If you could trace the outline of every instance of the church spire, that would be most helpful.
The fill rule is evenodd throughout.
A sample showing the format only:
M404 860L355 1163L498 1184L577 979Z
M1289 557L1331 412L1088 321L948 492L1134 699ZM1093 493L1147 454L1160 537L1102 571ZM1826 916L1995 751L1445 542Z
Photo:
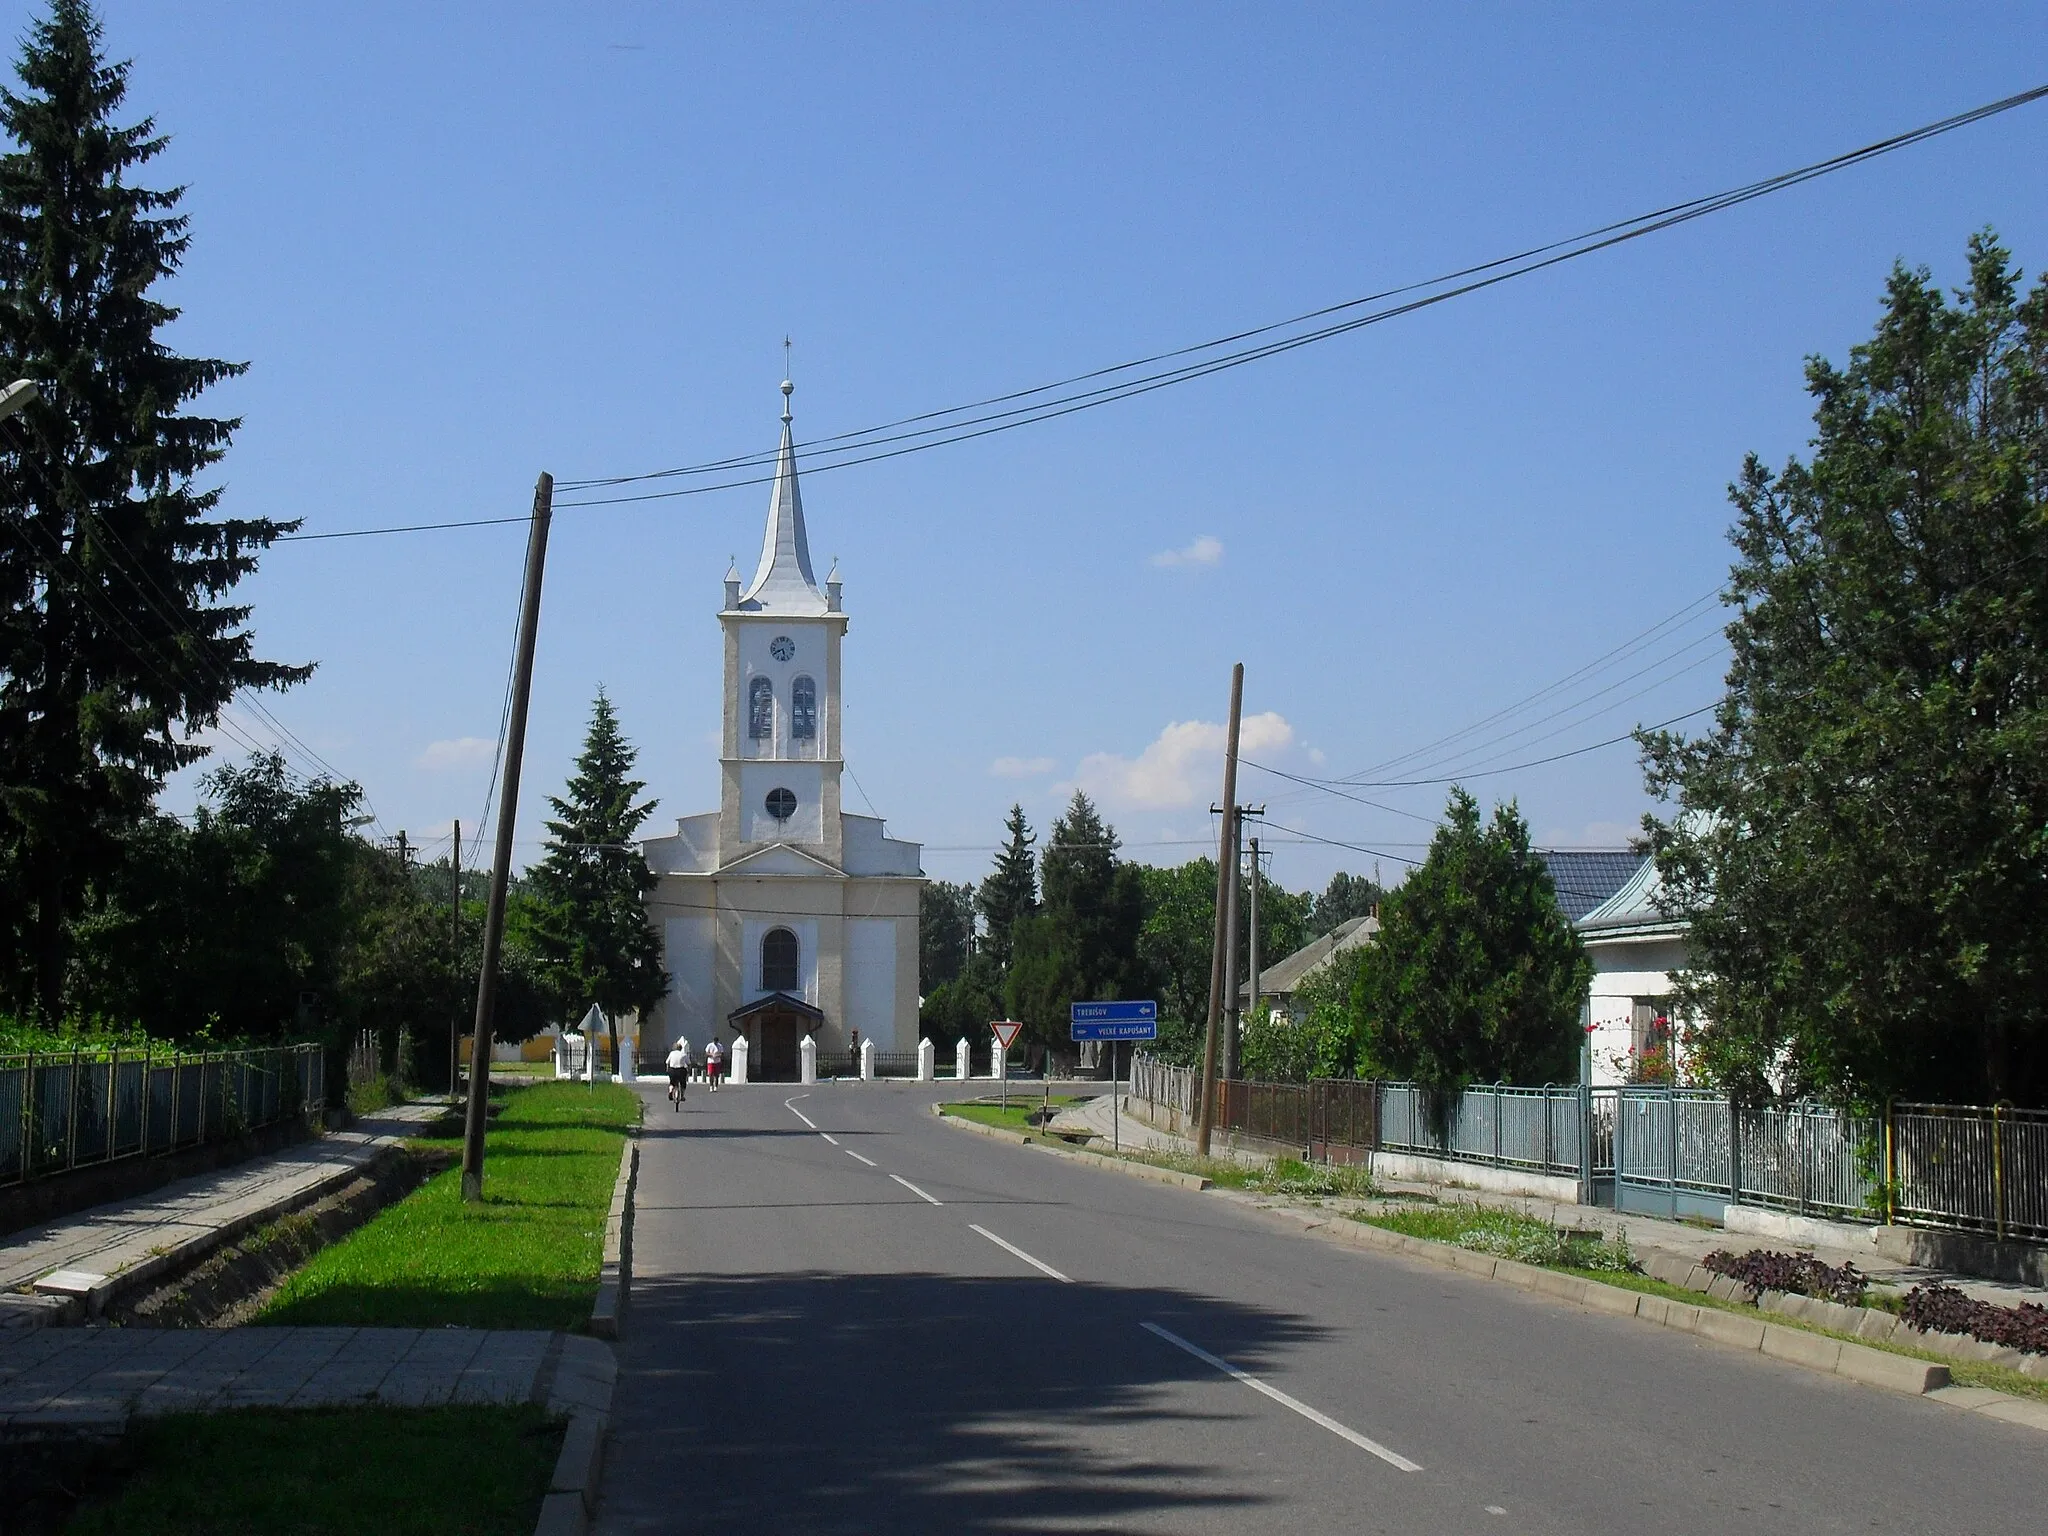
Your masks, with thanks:
M753 578L738 605L743 608L797 614L827 612L826 597L819 591L811 565L794 453L790 401L794 386L786 377L780 386L784 399L782 418L783 430L760 560Z

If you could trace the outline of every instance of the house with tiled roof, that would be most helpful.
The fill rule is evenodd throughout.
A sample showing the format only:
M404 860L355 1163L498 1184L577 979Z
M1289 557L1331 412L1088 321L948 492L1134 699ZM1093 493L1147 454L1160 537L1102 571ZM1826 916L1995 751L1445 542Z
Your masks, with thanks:
M1688 922L1666 916L1657 905L1663 887L1654 861L1643 857L1636 872L1611 896L1576 919L1575 925L1595 970L1589 993L1594 1083L1609 1084L1631 1080L1634 1065L1669 1039L1674 975L1689 966Z

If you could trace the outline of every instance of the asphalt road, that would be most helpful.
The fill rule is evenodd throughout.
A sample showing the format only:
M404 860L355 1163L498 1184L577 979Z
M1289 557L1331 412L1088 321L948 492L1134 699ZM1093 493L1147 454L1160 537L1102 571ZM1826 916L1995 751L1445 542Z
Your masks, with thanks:
M928 1108L949 1085L843 1084L694 1091L680 1116L649 1088L631 1298L599 1531L884 1532L1429 1533L2040 1532L2048 1508L2048 1449L2039 1434L1393 1256L1336 1248L1228 1200L1094 1170L939 1124Z

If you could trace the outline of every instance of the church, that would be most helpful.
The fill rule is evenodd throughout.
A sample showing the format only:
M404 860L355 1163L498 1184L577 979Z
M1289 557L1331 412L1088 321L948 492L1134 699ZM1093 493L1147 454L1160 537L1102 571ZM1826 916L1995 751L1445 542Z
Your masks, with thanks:
M781 442L760 560L744 590L737 568L727 570L719 618L723 641L723 724L720 808L679 819L674 835L646 839L642 852L659 881L645 899L648 918L662 939L672 989L659 1007L663 1041L687 1035L696 1053L714 1036L726 1046L747 1039L750 1076L761 1081L797 1080L801 1039L815 1038L820 1063L846 1061L855 1036L884 1052L913 1052L918 1036L921 845L887 836L881 818L848 813L842 807L841 650L848 623L836 564L821 588L813 575L792 437L791 384L784 380Z

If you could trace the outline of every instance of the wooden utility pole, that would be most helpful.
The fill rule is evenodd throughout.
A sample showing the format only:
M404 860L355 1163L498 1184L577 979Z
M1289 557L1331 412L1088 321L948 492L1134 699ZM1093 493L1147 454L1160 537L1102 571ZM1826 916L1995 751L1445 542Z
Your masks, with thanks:
M462 833L459 817L453 824L450 859L451 875L451 973L457 972L460 965L461 869ZM460 1025L459 1015L451 1013L448 1061L451 1104L458 1096L461 1088L459 1055Z
M1260 1003L1260 974L1259 905L1261 878L1259 837L1252 837L1249 841L1251 871L1249 893L1249 955L1248 960L1250 1001L1249 1015L1252 1022L1258 1022Z
M1230 814L1230 841L1229 882L1226 895L1224 964L1225 982L1219 1078L1227 1082L1239 1078L1239 1023L1240 1019L1239 984L1239 920L1243 857L1243 808L1232 806Z
M1218 1035L1224 976L1225 899L1232 875L1231 856L1235 843L1235 791L1243 676L1243 663L1236 663L1233 668L1222 799L1224 813L1219 842L1215 937L1212 946L1212 970L1207 1012L1200 1102L1197 1114L1197 1154L1206 1157L1210 1153L1213 1127Z
M482 1201L484 1152L497 973L501 947L547 540L551 517L552 477L542 472L537 483L524 578L511 710L505 743L496 845L487 906L472 1044L461 1185L465 1202Z

